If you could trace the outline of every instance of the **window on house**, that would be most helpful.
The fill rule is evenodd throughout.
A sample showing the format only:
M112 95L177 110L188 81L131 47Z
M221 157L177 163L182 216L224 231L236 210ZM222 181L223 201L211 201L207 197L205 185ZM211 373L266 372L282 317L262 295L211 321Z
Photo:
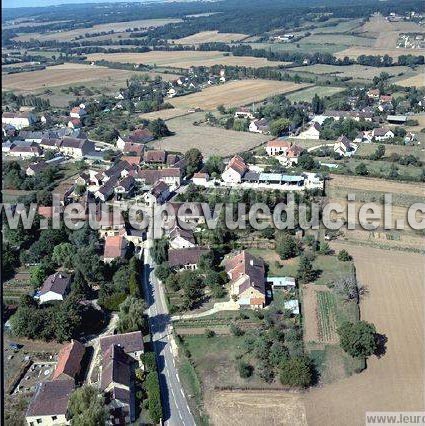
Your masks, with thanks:
M37 421L36 422L39 424L43 423L42 422L42 419L40 418L35 420Z
M51 419L52 417L52 421L53 421L57 420L57 416L52 416Z

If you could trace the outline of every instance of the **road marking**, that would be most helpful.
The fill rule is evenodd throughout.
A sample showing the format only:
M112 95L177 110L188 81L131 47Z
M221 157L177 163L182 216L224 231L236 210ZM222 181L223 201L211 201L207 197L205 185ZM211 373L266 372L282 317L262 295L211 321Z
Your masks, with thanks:
M180 387L180 391L184 398L185 395L182 389Z
M176 377L179 383L180 383L180 379L178 374L176 374Z

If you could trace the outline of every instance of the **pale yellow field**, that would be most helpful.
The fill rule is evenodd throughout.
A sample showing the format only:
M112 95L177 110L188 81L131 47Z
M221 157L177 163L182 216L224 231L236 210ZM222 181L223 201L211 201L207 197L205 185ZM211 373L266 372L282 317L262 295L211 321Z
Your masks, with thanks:
M234 33L220 33L217 31L204 31L196 34L175 40L171 40L172 43L179 44L196 44L210 42L227 42L238 41L248 37L248 34Z
M284 82L257 79L255 80L243 80L233 81L217 86L211 87L199 92L182 97L172 98L169 102L176 107L187 108L199 107L205 110L212 110L222 104L226 106L238 106L260 101L270 96L285 93L290 93L312 85L304 84L298 84L290 82Z
M66 63L66 64L49 67L43 70L4 75L2 77L2 90L14 90L22 92L38 90L39 89L79 83L86 83L98 81L102 82L106 84L110 81L122 81L122 82L134 75L142 75L142 73L124 70L111 69L104 67L94 66L79 64ZM177 78L171 74L163 74L164 78L169 79Z
M113 30L116 32L122 32L127 29L157 27L162 26L168 23L181 22L181 19L148 19L146 20L139 20L124 22L119 22L104 24L99 24L92 27L59 32L51 32L43 34L32 33L23 34L13 39L19 41L28 41L32 38L42 41L53 40L63 41L67 40L71 40L79 36L89 33L107 32Z
M365 66L356 64L344 66L338 66L323 64L313 64L315 65L302 66L291 68L292 71L307 72L322 75L333 75L343 77L348 77L366 79L372 80L375 76L379 76L383 69L379 67ZM404 73L410 70L407 66L394 66L386 69L390 76L395 76L400 73Z
M334 248L338 250L345 248L354 258L359 281L367 287L368 293L361 302L361 311L362 319L374 323L379 333L385 334L388 339L386 353L379 359L373 356L368 360L368 367L366 371L335 383L311 390L305 397L307 420L308 425L351 425L359 426L365 424L365 411L423 410L425 406L424 399L424 296L425 258L418 254L406 253L340 244L335 244Z
M425 54L425 49L406 49L391 47L393 48L365 47L351 47L342 51L333 54L338 58L344 58L345 56L356 59L359 55L380 55L382 56L386 54L395 59L396 59L401 55L406 55L410 54L416 56Z
M425 87L425 71L422 69L421 73L415 76L410 77L396 82L396 84L405 87L417 87L417 88L421 87Z
M223 52L215 51L152 51L143 53L115 53L107 54L101 53L89 54L87 57L89 61L94 61L105 60L113 62L144 64L166 67L187 68L191 66L210 66L217 64L237 66L258 67L270 66L271 67L287 64L286 62L268 61L264 58L225 56Z
M177 108L173 108L171 109L163 109L163 110L140 114L139 117L144 119L153 120L159 118L166 120L188 114L187 110L185 109Z

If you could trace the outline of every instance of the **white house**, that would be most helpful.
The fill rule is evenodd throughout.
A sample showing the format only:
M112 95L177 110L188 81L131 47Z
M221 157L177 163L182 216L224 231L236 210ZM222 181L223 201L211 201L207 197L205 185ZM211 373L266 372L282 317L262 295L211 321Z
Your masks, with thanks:
M133 358L133 360L138 362L140 366L141 364L140 356L144 353L144 349L143 336L141 331L136 331L132 332L119 334L110 335L100 338L100 347L103 354L109 349L111 345L117 345L123 348L126 354Z
M237 119L246 118L253 119L255 118L253 114L249 108L245 107L242 107L236 111L234 115L234 118L239 118Z
M337 140L334 145L334 152L335 152L342 156L347 157L352 155L355 151L356 147L345 135L341 135Z
M209 178L209 174L204 172L198 172L193 175L192 180L193 184L198 185L204 185L208 182Z
M63 272L56 272L48 277L44 282L42 287L38 295L38 298L41 304L48 302L55 301L60 301L64 300L70 289L71 280L71 276Z
M41 426L69 425L70 421L66 417L68 406L70 396L74 389L74 380L54 380L52 381L46 381L38 383L36 390L27 410L25 417L28 426Z
M299 139L311 139L318 140L320 137L320 133L321 127L319 123L317 122L313 122L308 129L300 133L298 136Z
M223 172L221 176L223 181L227 183L240 183L244 174L248 169L248 168L244 161L241 157L236 155L230 161Z
M31 112L20 112L16 113L10 112L3 112L2 117L2 125L7 125L7 124L11 125L17 129L15 130L19 130L23 128L28 127L36 123L38 119L36 115Z
M195 239L192 231L180 228L176 226L171 230L169 235L170 247L173 249L181 249L186 248L195 247Z
M269 156L274 156L285 155L287 151L291 146L291 144L289 141L281 139L276 139L268 142L265 147L266 151Z
M70 117L72 118L76 118L80 119L87 115L87 113L85 109L85 105L83 104L79 104L81 105L72 108L70 112Z
M374 138L378 141L388 140L389 139L394 138L394 136L395 136L393 131L387 128L375 128L377 129L373 129L372 134Z
M256 120L251 121L250 125L249 126L249 131L252 132L256 133L265 134L269 132L269 123L267 119L263 118L262 119Z

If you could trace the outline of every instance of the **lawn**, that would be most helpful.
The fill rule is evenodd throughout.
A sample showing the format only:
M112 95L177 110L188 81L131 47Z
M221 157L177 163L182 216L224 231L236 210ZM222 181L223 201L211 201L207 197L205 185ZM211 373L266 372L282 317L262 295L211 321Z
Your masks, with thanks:
M325 86L315 86L313 87L307 88L290 94L286 96L290 101L295 102L311 102L315 94L321 97L331 96L337 93L344 91L345 89L341 87Z
M205 113L196 113L174 118L167 120L167 127L176 134L151 143L157 149L165 149L170 151L185 152L192 148L198 148L206 158L212 155L219 155L225 157L231 156L242 151L249 151L270 139L269 136L262 135L244 132L239 132L222 128L213 127L206 125L194 125L195 122L199 122L205 118Z

